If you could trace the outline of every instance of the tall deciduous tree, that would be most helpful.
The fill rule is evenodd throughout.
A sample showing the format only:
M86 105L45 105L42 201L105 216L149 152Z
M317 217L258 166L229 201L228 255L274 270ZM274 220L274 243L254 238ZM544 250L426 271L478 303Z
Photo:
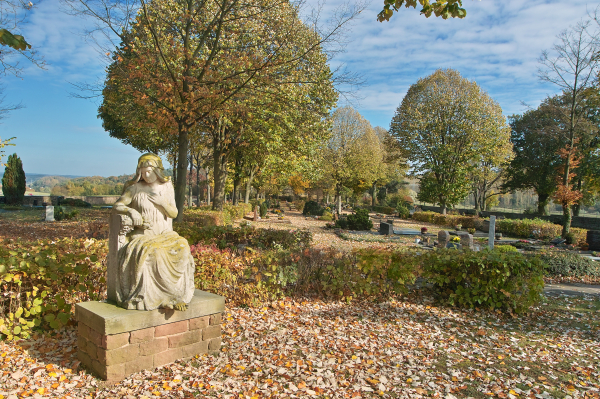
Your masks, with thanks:
M509 118L511 129L511 140L515 155L506 170L505 180L503 184L503 191L534 189L538 197L538 214L546 215L546 208L557 187L556 175L557 169L562 162L558 152L566 144L562 133L564 126L564 120L562 112L558 110L554 99L548 98L536 109L528 111L521 115L514 115Z
M7 162L2 180L2 190L7 204L22 204L26 188L26 179L21 160L16 154L14 154L9 156Z
M144 109L145 121L160 133L176 127L177 152L177 175L186 176L189 132L199 124L211 135L214 154L215 197L213 203L215 209L222 208L224 183L227 172L228 157L233 148L228 138L240 134L242 127L239 116L248 112L246 102L259 98L266 102L270 101L274 92L284 93L290 105L308 107L307 102L318 108L330 106L331 98L325 91L331 80L331 73L326 65L327 58L322 51L321 44L331 39L332 35L324 36L307 27L298 17L298 10L287 1L273 0L258 3L244 0L155 0L149 3L141 0L141 10L128 30L121 32L113 26L113 31L123 41L114 55L114 62L110 69L106 84L124 91L136 104ZM83 2L85 12L98 18L108 25L111 21L110 9L105 10L106 17L91 6L92 2ZM178 208L182 208L185 197L185 181L177 179L175 190ZM339 19L338 29L357 14L356 10ZM123 11L119 22L125 23L127 12Z
M560 182L557 190L558 200L561 204L563 209L563 236L569 233L572 217L571 206L581 198L581 194L573 189L571 179L574 175L572 168L572 163L576 153L577 137L577 126L581 121L584 114L582 110L585 100L585 93L594 85L600 59L597 54L599 50L598 33L591 30L591 21L579 23L573 27L559 34L557 43L553 46L552 51L544 51L540 58L539 76L541 80L554 84L560 88L568 103L565 116L568 122L564 129L564 134L566 138L564 157L564 165Z
M411 165L411 174L420 179L419 200L439 204L445 213L447 207L459 203L468 193L471 187L470 174L478 168L485 158L491 156L495 148L505 148L510 136L510 131L499 105L475 83L464 78L455 70L448 69L436 71L411 86L391 122L390 131L397 141L397 145Z
M321 152L321 164L323 172L323 178L334 187L337 204L337 212L341 214L341 196L344 188L351 189L355 194L364 191L370 187L378 173L378 164L383 156L376 133L371 126L357 111L350 107L343 107L336 110L332 115L331 137Z

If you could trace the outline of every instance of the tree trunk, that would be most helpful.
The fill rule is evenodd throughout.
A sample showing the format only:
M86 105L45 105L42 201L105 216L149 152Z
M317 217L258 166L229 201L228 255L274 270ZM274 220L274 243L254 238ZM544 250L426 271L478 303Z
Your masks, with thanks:
M211 203L211 189L209 181L209 173L207 168L206 173L206 178L207 196L207 205L210 205Z
M376 204L377 186L376 182L373 182L371 190L372 190L372 206L373 208Z
M250 174L250 175L248 178L246 185L246 189L244 202L247 204L249 203L250 193L251 193L252 183L255 171L254 167L251 167Z
M188 204L188 208L191 208L192 206L192 185L193 165L193 157L190 156L189 159L190 170L189 171L189 186L188 190L189 196Z
M225 186L227 175L227 160L228 154L224 147L225 126L221 119L219 121L216 134L213 135L213 158L214 166L213 170L214 182L214 192L212 209L220 211L223 209L225 190Z
M173 185L176 186L177 186L177 177L178 161L177 163L178 157L176 152L174 152L173 155Z
M176 168L178 179L176 180L175 191L175 200L178 212L175 222L181 222L183 219L183 215L186 190L186 181L185 177L187 169L188 141L188 134L187 127L182 124L184 123L178 123L178 129L179 133L178 140L177 168Z
M549 195L547 194L538 194L538 209L537 213L540 215L547 215L546 208L549 197Z
M198 158L196 158L196 168L197 174L196 179L198 196L197 199L197 206L200 206L201 194L201 192L203 192L200 187L200 181L201 183L200 176L200 159Z

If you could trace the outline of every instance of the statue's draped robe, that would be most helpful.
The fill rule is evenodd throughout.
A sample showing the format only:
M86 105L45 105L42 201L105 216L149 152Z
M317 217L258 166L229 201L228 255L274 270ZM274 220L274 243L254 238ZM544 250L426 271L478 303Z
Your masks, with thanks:
M136 227L128 244L119 252L119 271L117 275L117 299L119 306L129 309L152 310L161 307L171 308L178 303L190 303L194 293L194 261L187 240L172 230L172 219L167 217L149 198L149 194L140 183L131 186L126 190L132 190L132 200L129 206L141 213L145 225ZM162 198L175 207L173 186L170 181L158 186L153 194Z

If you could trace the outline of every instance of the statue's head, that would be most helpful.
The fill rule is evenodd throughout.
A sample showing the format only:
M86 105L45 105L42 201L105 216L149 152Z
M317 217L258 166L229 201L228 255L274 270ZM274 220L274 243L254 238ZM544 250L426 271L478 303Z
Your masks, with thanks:
M164 170L161 158L157 154L147 153L141 156L138 160L136 171L136 176L131 180L125 184L123 191L133 184L138 183L142 178L141 170L148 167L151 167L156 176L158 181L162 183L168 182L171 178L164 175Z

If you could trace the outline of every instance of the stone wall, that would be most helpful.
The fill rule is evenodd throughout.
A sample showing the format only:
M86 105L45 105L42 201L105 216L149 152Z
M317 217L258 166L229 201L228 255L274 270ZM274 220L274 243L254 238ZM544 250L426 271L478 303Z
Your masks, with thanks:
M82 364L103 379L111 381L118 381L133 373L146 369L151 369L183 359L190 358L196 355L219 351L221 344L221 313L199 317L158 326L110 335L105 335L82 322L78 324L78 357Z
M187 310L181 311L170 309L156 309L151 311L127 310L110 303L93 301L76 304L76 318L78 322L78 358L87 369L106 381L119 381L131 374L146 369L152 369L182 359L190 358L196 355L219 351L221 344L221 315L224 310L224 297L199 290L196 290Z

